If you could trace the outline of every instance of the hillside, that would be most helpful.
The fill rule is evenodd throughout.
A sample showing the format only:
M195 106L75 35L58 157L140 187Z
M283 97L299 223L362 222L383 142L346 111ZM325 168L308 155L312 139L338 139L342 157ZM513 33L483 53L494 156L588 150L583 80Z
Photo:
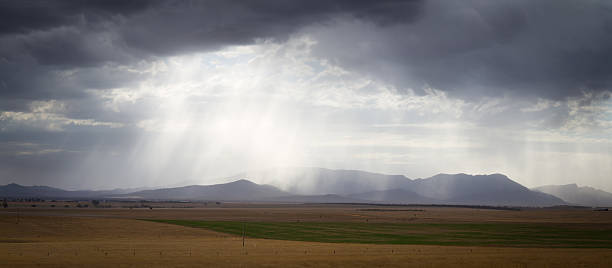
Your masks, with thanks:
M261 172L250 173L245 176L256 181L265 181L279 188L294 194L317 195L334 194L356 199L376 202L399 203L413 204L418 203L426 204L481 205L506 206L550 206L567 204L562 200L549 194L533 191L501 174L481 175L455 174L440 174L429 178L412 180L402 175L389 175L353 170L335 170L319 168L297 168L293 169L269 170Z
M133 192L128 189L119 189L95 191L86 190L80 191L71 191L45 186L25 186L13 183L0 187L0 197L5 198L42 198L71 199L75 199L84 198L88 199L95 198L103 198L112 195Z
M391 190L377 191L373 191L362 193L349 195L348 197L358 199L384 203L401 204L443 204L445 201L432 198L425 197L416 193L415 192L403 189L389 189Z
M550 195L532 191L518 183L501 174L481 175L455 174L440 174L429 178L415 180L415 187L413 191L423 196L444 201L445 203L452 204L489 205L528 206L549 206L566 204L563 200Z
M402 175L388 175L356 170L337 170L312 167L314 168L288 168L274 169L244 173L231 178L241 177L250 179L254 181L273 185L290 193L300 195L323 195L327 194L348 195L372 191L379 191L397 188L408 189L414 182Z
M563 205L568 203L598 206L609 206L612 202L612 194L591 188L568 185L558 187L550 186L538 188L538 191L533 191L501 174L481 175L455 174L440 174L429 178L412 180L400 175L389 175L353 170L335 170L319 168L299 168L270 170L243 176L259 182L270 182L270 184L258 184L246 179L240 179L227 183L211 185L197 185L149 190L129 191L120 189L107 191L70 191L44 186L23 186L15 184L0 186L0 198L21 198L28 197L41 198L72 199L85 198L92 199L97 198L165 200L247 201L309 203L360 203L431 204L506 206L546 206ZM554 197L551 193L557 195L562 198Z
M256 201L268 199L276 197L287 196L291 194L282 191L270 185L259 185L247 180L242 179L233 182L221 184L209 185L194 185L182 187L140 191L116 197L124 197L148 199L163 200L209 200L232 201Z
M569 184L565 185L550 185L533 188L537 191L553 195L558 197L569 203L579 205L598 207L599 206L612 206L612 193L586 186L580 187L575 184Z

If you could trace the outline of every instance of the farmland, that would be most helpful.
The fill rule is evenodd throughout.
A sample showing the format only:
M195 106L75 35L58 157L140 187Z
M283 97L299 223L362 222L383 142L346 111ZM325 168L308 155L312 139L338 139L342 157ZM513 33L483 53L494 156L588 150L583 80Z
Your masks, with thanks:
M118 265L159 267L176 266L187 267L208 266L296 266L337 267L406 266L446 267L453 265L480 267L496 266L501 267L609 267L612 263L611 237L612 213L587 209L529 209L521 211L438 207L394 207L384 208L362 205L223 204L214 207L134 209L116 208L49 208L40 203L36 208L5 209L0 212L0 264L9 267L50 266L84 266L101 267ZM242 230L247 231L243 246Z
M250 222L246 223L225 221L210 222L206 221L172 220L153 220L157 222L168 223L191 227L202 228L237 235L244 233L249 237L270 239L321 242L344 243L399 244L430 245L484 246L568 247L612 248L612 226L608 225L578 224L514 224L505 223L469 224L435 224L357 223L285 222Z

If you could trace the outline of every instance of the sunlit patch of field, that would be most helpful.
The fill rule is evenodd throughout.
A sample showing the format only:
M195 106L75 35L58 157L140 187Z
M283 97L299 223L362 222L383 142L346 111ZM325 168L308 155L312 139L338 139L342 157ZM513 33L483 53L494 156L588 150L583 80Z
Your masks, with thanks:
M442 215L442 211L404 212L359 211L353 207L323 207L294 208L288 207L267 209L257 208L136 210L122 209L77 209L56 211L33 209L20 212L19 216L14 213L0 213L0 267L81 267L85 266L96 267L216 267L220 266L239 267L244 266L255 267L268 266L291 267L362 267L397 266L451 267L455 266L490 267L612 267L612 249L602 248L500 247L378 244L342 243L327 243L265 239L246 237L244 245L241 236L212 231L204 228L195 228L156 222L136 220L146 214L148 218L192 218L209 221L227 216L224 220L240 222L249 220L268 221L281 215L287 215L285 219L279 218L276 223L293 223L297 217L301 222L330 223L324 217L350 219L352 214L364 215L375 223L390 212L391 223L402 217L414 217L414 213L421 213L418 217ZM476 220L506 218L507 214L494 212L475 210L472 216ZM601 221L610 214L590 214ZM533 221L536 217L528 212L525 216ZM561 215L552 212L553 218L557 219ZM469 217L465 210L458 210ZM456 213L449 209L451 217ZM355 224L367 224L356 220ZM249 233L255 230L247 226ZM542 216L543 221L551 216ZM380 214L379 220L372 220ZM576 215L589 215L581 212ZM515 218L521 221L520 214Z

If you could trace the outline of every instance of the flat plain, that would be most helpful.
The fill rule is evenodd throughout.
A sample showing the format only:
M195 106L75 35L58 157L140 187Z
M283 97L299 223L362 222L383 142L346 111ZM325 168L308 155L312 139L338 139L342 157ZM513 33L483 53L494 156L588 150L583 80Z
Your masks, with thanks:
M108 267L112 266L135 267L270 267L387 267L391 266L446 267L452 266L477 267L612 267L612 212L578 208L506 210L452 207L349 205L251 204L227 203L209 205L194 204L187 208L169 208L177 204L156 204L154 208L79 208L49 207L47 203L39 203L36 207L26 206L15 208L14 204L0 211L0 266L7 267Z

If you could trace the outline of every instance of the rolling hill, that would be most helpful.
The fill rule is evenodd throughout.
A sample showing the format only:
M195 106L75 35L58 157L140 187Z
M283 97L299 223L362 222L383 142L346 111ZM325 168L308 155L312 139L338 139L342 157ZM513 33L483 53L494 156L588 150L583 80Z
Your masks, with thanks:
M195 185L180 187L140 191L123 195L119 195L115 197L123 197L160 200L208 200L231 201L258 201L285 196L289 196L290 194L270 185L259 185L247 180L242 179L236 181L222 184L208 185Z
M533 190L556 196L571 204L596 207L608 207L612 206L612 193L586 186L580 187L575 184L568 184L566 185L548 185L534 188Z
M349 195L348 197L356 199L363 200L371 201L381 203L404 204L443 204L445 201L436 199L425 197L416 193L415 192L403 189L389 189L391 190L377 191L372 191L363 193L353 194Z
M501 174L481 175L455 174L440 174L429 178L415 180L415 187L413 191L426 197L441 200L449 204L490 205L513 206L545 206L564 205L564 201L551 195L532 191L518 183Z
M245 201L311 203L360 203L427 204L506 206L551 206L568 204L563 200L550 194L552 192L561 195L570 190L552 191L551 187L540 188L535 192L501 174L481 175L455 174L440 174L429 178L412 180L400 175L389 175L353 170L336 170L317 168L298 168L267 171L245 174L243 178L223 184L207 185L197 185L128 192L124 190L98 191L70 191L44 186L23 186L15 184L0 186L0 198L7 197L71 198L108 199L182 200L201 201ZM598 192L591 188L585 189L568 186L562 189L578 189L584 195L588 193L589 199L572 199L570 194L563 195L568 203L606 205L610 194L602 191ZM260 182L272 182L269 184L258 184L244 178ZM232 180L242 176L239 175L226 180Z
M475 205L510 206L550 206L567 204L562 200L549 194L533 191L501 174L481 175L455 174L439 174L429 178L412 180L402 175L389 175L353 170L336 170L320 168L297 168L293 169L270 170L241 175L256 181L264 181L293 194L319 195L334 194L372 202L413 204L417 203L430 204Z
M273 185L288 192L298 195L323 195L327 194L348 195L362 193L372 191L380 191L398 188L407 189L412 186L413 181L402 175L388 175L362 171L352 170L336 170L321 168L279 168L253 172L244 173L231 177L231 179L242 178L247 178L254 181Z
M14 183L0 186L0 197L5 198L42 198L71 199L76 199L83 198L81 199L103 198L108 196L126 193L135 191L134 190L126 189L103 190L97 191L86 190L80 191L72 191L46 186L25 186Z

